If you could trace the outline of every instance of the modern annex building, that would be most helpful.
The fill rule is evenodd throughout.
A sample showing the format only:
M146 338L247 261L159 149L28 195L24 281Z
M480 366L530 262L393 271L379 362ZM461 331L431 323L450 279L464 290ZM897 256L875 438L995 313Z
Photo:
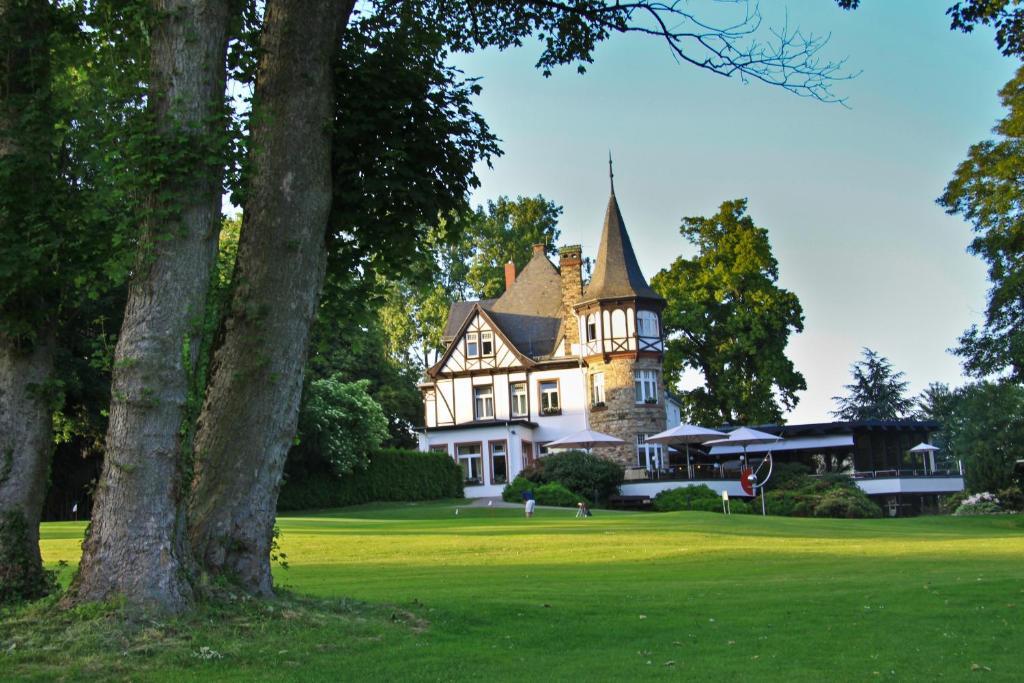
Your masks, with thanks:
M531 259L518 275L512 263L506 265L504 293L497 299L459 302L452 305L444 332L445 351L420 385L425 407L425 425L420 434L420 449L446 452L460 463L466 476L468 497L494 496L529 463L546 452L546 443L589 427L622 439L627 445L603 450L601 454L644 472L661 465L662 447L645 443L645 438L679 423L679 406L668 398L663 384L661 312L666 302L651 289L639 267L612 187L592 279L583 287L581 246L562 247L557 267L547 259L543 245L536 245Z

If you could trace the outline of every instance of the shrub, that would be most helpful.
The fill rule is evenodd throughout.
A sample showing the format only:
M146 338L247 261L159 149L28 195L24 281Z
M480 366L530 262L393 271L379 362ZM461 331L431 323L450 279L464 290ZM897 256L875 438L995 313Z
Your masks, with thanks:
M968 494L965 490L947 495L942 497L940 504L940 510L947 514L954 514L963 502L968 496Z
M1005 510L1010 511L1024 512L1024 492L1019 488L1014 486L997 491L996 496L1000 502L1001 507Z
M570 507L576 506L578 502L586 502L584 498L579 496L558 482L550 482L539 485L519 475L503 489L502 498L507 502L523 502L522 496L524 491L531 490L537 503L543 505Z
M999 498L994 494L987 492L982 492L966 497L953 514L957 516L970 516L979 515L1000 514L1005 511Z
M705 510L710 506L699 501L708 501L718 505L718 509L721 510L721 496L709 487L703 484L698 486L685 486L660 492L653 500L653 509L660 512L686 510Z
M524 470L523 477L537 484L559 483L580 497L598 503L617 493L624 477L624 471L620 465L595 455L579 451L566 451L545 456Z
M810 468L802 463L789 463L781 462L773 465L772 475L770 480L772 489L783 490L796 490L806 485L810 480Z
M867 495L858 489L837 485L823 494L814 508L814 517L851 518L878 518L882 516L882 510Z
M766 495L766 510L768 514L782 516L807 517L812 516L819 497L813 493L784 490L767 490Z
M534 495L538 505L542 505L566 507L574 507L583 499L558 482L551 482L537 487L534 491Z
M371 453L367 467L341 476L327 470L286 481L281 490L278 502L278 511L284 511L346 506L378 501L414 501L447 498L461 498L463 494L463 474L458 465L446 454L392 449L383 449Z
M527 479L521 474L503 488L502 497L505 502L522 502L522 495L524 491L538 488L536 483Z

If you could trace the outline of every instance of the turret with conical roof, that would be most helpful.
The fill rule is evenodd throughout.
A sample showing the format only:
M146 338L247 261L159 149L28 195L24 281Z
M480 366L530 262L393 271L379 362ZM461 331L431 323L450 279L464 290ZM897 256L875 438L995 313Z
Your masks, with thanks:
M610 167L611 191L606 211L599 250L592 277L575 309L579 323L581 360L585 363L588 382L590 423L594 429L617 436L627 445L601 452L627 466L653 468L664 463L652 462L652 455L661 451L644 445L646 437L664 430L666 423L662 369L663 340L661 334L660 314L666 301L650 287L639 266L617 201Z

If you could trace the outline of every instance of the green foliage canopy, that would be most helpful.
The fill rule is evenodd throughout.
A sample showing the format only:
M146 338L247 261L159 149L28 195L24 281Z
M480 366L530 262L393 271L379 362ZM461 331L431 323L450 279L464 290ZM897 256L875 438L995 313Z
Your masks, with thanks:
M991 382L982 381L957 389L953 396L953 407L944 428L949 454L964 461L966 488L973 492L996 492L1014 485L1014 466L1021 453L1024 442L1024 388L1012 381Z
M967 372L978 378L1008 370L1017 381L1024 379L1024 257L1024 186L1020 180L1024 175L1024 66L999 93L1008 113L994 128L998 139L979 142L970 148L967 159L959 165L938 202L950 214L960 215L972 224L975 235L967 250L987 262L990 285L984 325L970 327L961 338L955 351L962 359Z
M803 330L803 313L797 295L778 286L778 264L772 253L766 229L758 227L746 213L747 201L740 199L724 202L713 217L684 217L680 231L683 237L699 251L693 258L679 258L652 278L652 287L668 301L662 316L666 339L665 372L668 387L678 383L686 367L703 373L704 386L682 394L688 419L702 424L780 422L784 409L792 409L798 402L797 392L806 388L805 380L784 352L791 334Z
M290 456L309 464L318 460L330 463L336 473L342 474L366 467L370 453L377 449L387 436L388 423L382 409L367 392L369 381L344 382L335 377L312 381L307 390L299 418L299 441Z
M543 244L549 257L555 254L555 244L560 234L557 224L563 208L539 195L535 197L517 197L514 201L503 195L495 201L488 201L486 207L480 205L470 219L466 229L466 238L474 247L466 277L467 283L480 299L486 299L498 297L505 290L504 265L508 262L514 262L518 274L532 257L532 245Z

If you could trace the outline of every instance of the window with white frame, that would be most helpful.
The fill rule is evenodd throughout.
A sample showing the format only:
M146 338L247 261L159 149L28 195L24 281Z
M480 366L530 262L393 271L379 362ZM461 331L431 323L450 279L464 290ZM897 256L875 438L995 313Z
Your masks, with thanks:
M659 338L658 321L657 315L654 311L640 310L637 314L638 336L648 338Z
M664 465L661 461L662 449L660 445L651 443L647 443L647 438L653 434L637 434L636 441L637 451L637 465L646 469L659 469Z
M483 331L480 336L481 342L481 356L490 356L494 355L494 351L493 332L487 331Z
M461 444L457 446L457 457L459 464L463 471L465 484L483 484L482 453L482 448L480 443L473 444Z
M591 375L591 398L592 406L604 406L605 400L604 373L595 373Z
M494 419L494 410L493 385L474 386L474 419Z
M560 405L558 387L558 382L553 380L539 382L540 401L541 415L551 415L560 413Z
M635 399L636 403L658 403L658 380L657 371L653 370L637 370L634 372L635 378Z
M491 484L505 484L508 480L508 469L507 446L505 441L492 441L490 444L491 466Z
M528 409L527 386L526 382L517 382L511 384L510 395L511 393L511 415L514 417L523 417L528 416Z
M593 341L597 339L597 331L598 327L597 322L597 318L595 314L591 314L587 316L586 323L586 331L587 341Z
M471 358L480 356L479 348L479 334L476 332L470 332L466 334L465 341L465 350L466 356Z

